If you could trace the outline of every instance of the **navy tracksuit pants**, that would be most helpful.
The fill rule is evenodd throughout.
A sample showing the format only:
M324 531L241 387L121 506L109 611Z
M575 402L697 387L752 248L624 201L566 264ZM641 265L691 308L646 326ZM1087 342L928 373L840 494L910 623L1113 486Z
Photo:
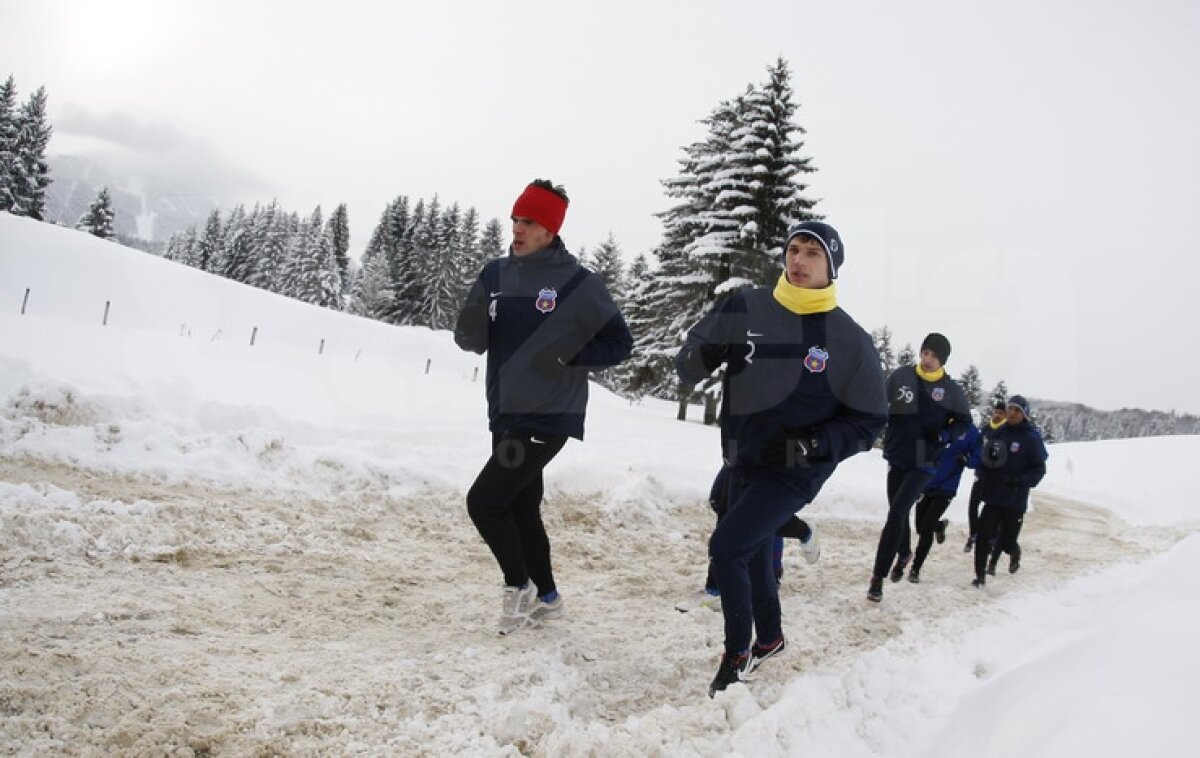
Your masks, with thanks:
M764 643L778 639L782 633L778 585L773 568L774 541L778 530L808 502L782 478L764 469L735 470L731 475L729 508L714 530L709 543L710 560L719 587L725 624L725 652L735 655L749 649L754 635Z

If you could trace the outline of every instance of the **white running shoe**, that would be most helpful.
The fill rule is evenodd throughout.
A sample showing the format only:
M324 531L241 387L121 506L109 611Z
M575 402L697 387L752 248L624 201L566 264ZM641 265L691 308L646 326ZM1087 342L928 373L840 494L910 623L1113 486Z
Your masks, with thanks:
M800 548L803 556L808 564L815 564L819 559L821 552L820 546L815 529L811 529L810 536L807 542L801 542Z
M712 594L706 589L702 589L680 602L676 604L675 609L684 613L703 608L717 611L721 611L721 599L719 594Z
M504 587L503 593L501 614L498 625L499 634L506 635L518 630L529 621L529 614L536 598L536 588L532 581L527 581L523 587Z
M528 615L530 623L539 622L543 620L554 620L563 618L565 615L565 607L561 593L552 602L546 602L540 599L536 599Z

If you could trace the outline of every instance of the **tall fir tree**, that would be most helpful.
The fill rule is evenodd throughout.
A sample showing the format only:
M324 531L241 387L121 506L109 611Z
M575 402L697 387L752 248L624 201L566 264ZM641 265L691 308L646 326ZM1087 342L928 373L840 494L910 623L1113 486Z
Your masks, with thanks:
M970 364L963 372L959 378L958 381L965 394L970 408L975 409L980 409L983 405L983 395L982 380L978 369L974 364Z
M1007 402L1009 396L1009 392L1005 382L1001 379L994 387L989 397L990 404L994 404L998 403L1003 404Z
M213 271L232 280L246 283L253 265L252 252L252 230L256 222L254 217L259 211L257 205L251 214L247 214L243 205L237 204L226 221L221 247L220 266Z
M17 96L15 78L11 74L0 87L0 211L12 211L16 204L18 160L18 136L16 102Z
M114 218L111 196L107 187L103 187L76 224L76 228L107 241L115 236L113 224Z
M871 337L880 359L881 368L885 376L889 375L897 366L892 345L892 332L886 325L871 332Z
M620 248L611 231L605 240L594 251L589 268L603 280L615 300L619 302L623 297L626 288L625 273L625 266Z
M16 118L17 136L17 147L13 213L44 221L46 187L51 183L50 170L45 153L52 131L46 114L47 98L44 87L39 87L20 110Z
M906 343L897 355L897 366L906 366L913 365L917 362L918 356L911 343Z
M350 230L347 203L341 203L335 209L326 223L325 232L326 243L334 259L342 287L341 297L345 297L350 277L350 259L349 255L350 239Z
M211 272L219 269L223 234L219 210L215 209L210 212L202 232L198 238L194 265L201 270Z
M287 253L290 222L285 212L280 209L277 201L273 200L257 218L255 226L251 229L250 256L252 263L245 283L268 291L277 292L284 286L283 275Z

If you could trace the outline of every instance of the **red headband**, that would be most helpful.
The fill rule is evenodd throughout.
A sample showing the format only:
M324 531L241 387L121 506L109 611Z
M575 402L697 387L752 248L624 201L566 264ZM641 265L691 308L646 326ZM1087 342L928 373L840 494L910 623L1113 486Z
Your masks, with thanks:
M542 187L529 184L515 202L512 211L512 216L516 218L526 218L536 222L544 227L553 234L557 234L562 226L568 204L566 200L556 193Z

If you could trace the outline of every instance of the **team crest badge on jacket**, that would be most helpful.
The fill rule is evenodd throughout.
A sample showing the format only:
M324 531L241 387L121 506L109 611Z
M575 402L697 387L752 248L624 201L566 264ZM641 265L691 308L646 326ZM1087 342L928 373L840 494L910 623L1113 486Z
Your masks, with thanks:
M1018 441L1013 441L1010 445L1010 452L1016 454L1021 448L1021 443Z
M945 389L941 387L937 387L932 390L931 395L933 400L937 402L941 402L945 396Z
M828 351L823 350L818 347L814 346L809 348L808 354L804 360L804 367L812 373L820 373L825 370L829 356Z
M543 313L548 313L554 310L557 304L557 292L554 288L548 287L540 290L535 305L536 309Z

